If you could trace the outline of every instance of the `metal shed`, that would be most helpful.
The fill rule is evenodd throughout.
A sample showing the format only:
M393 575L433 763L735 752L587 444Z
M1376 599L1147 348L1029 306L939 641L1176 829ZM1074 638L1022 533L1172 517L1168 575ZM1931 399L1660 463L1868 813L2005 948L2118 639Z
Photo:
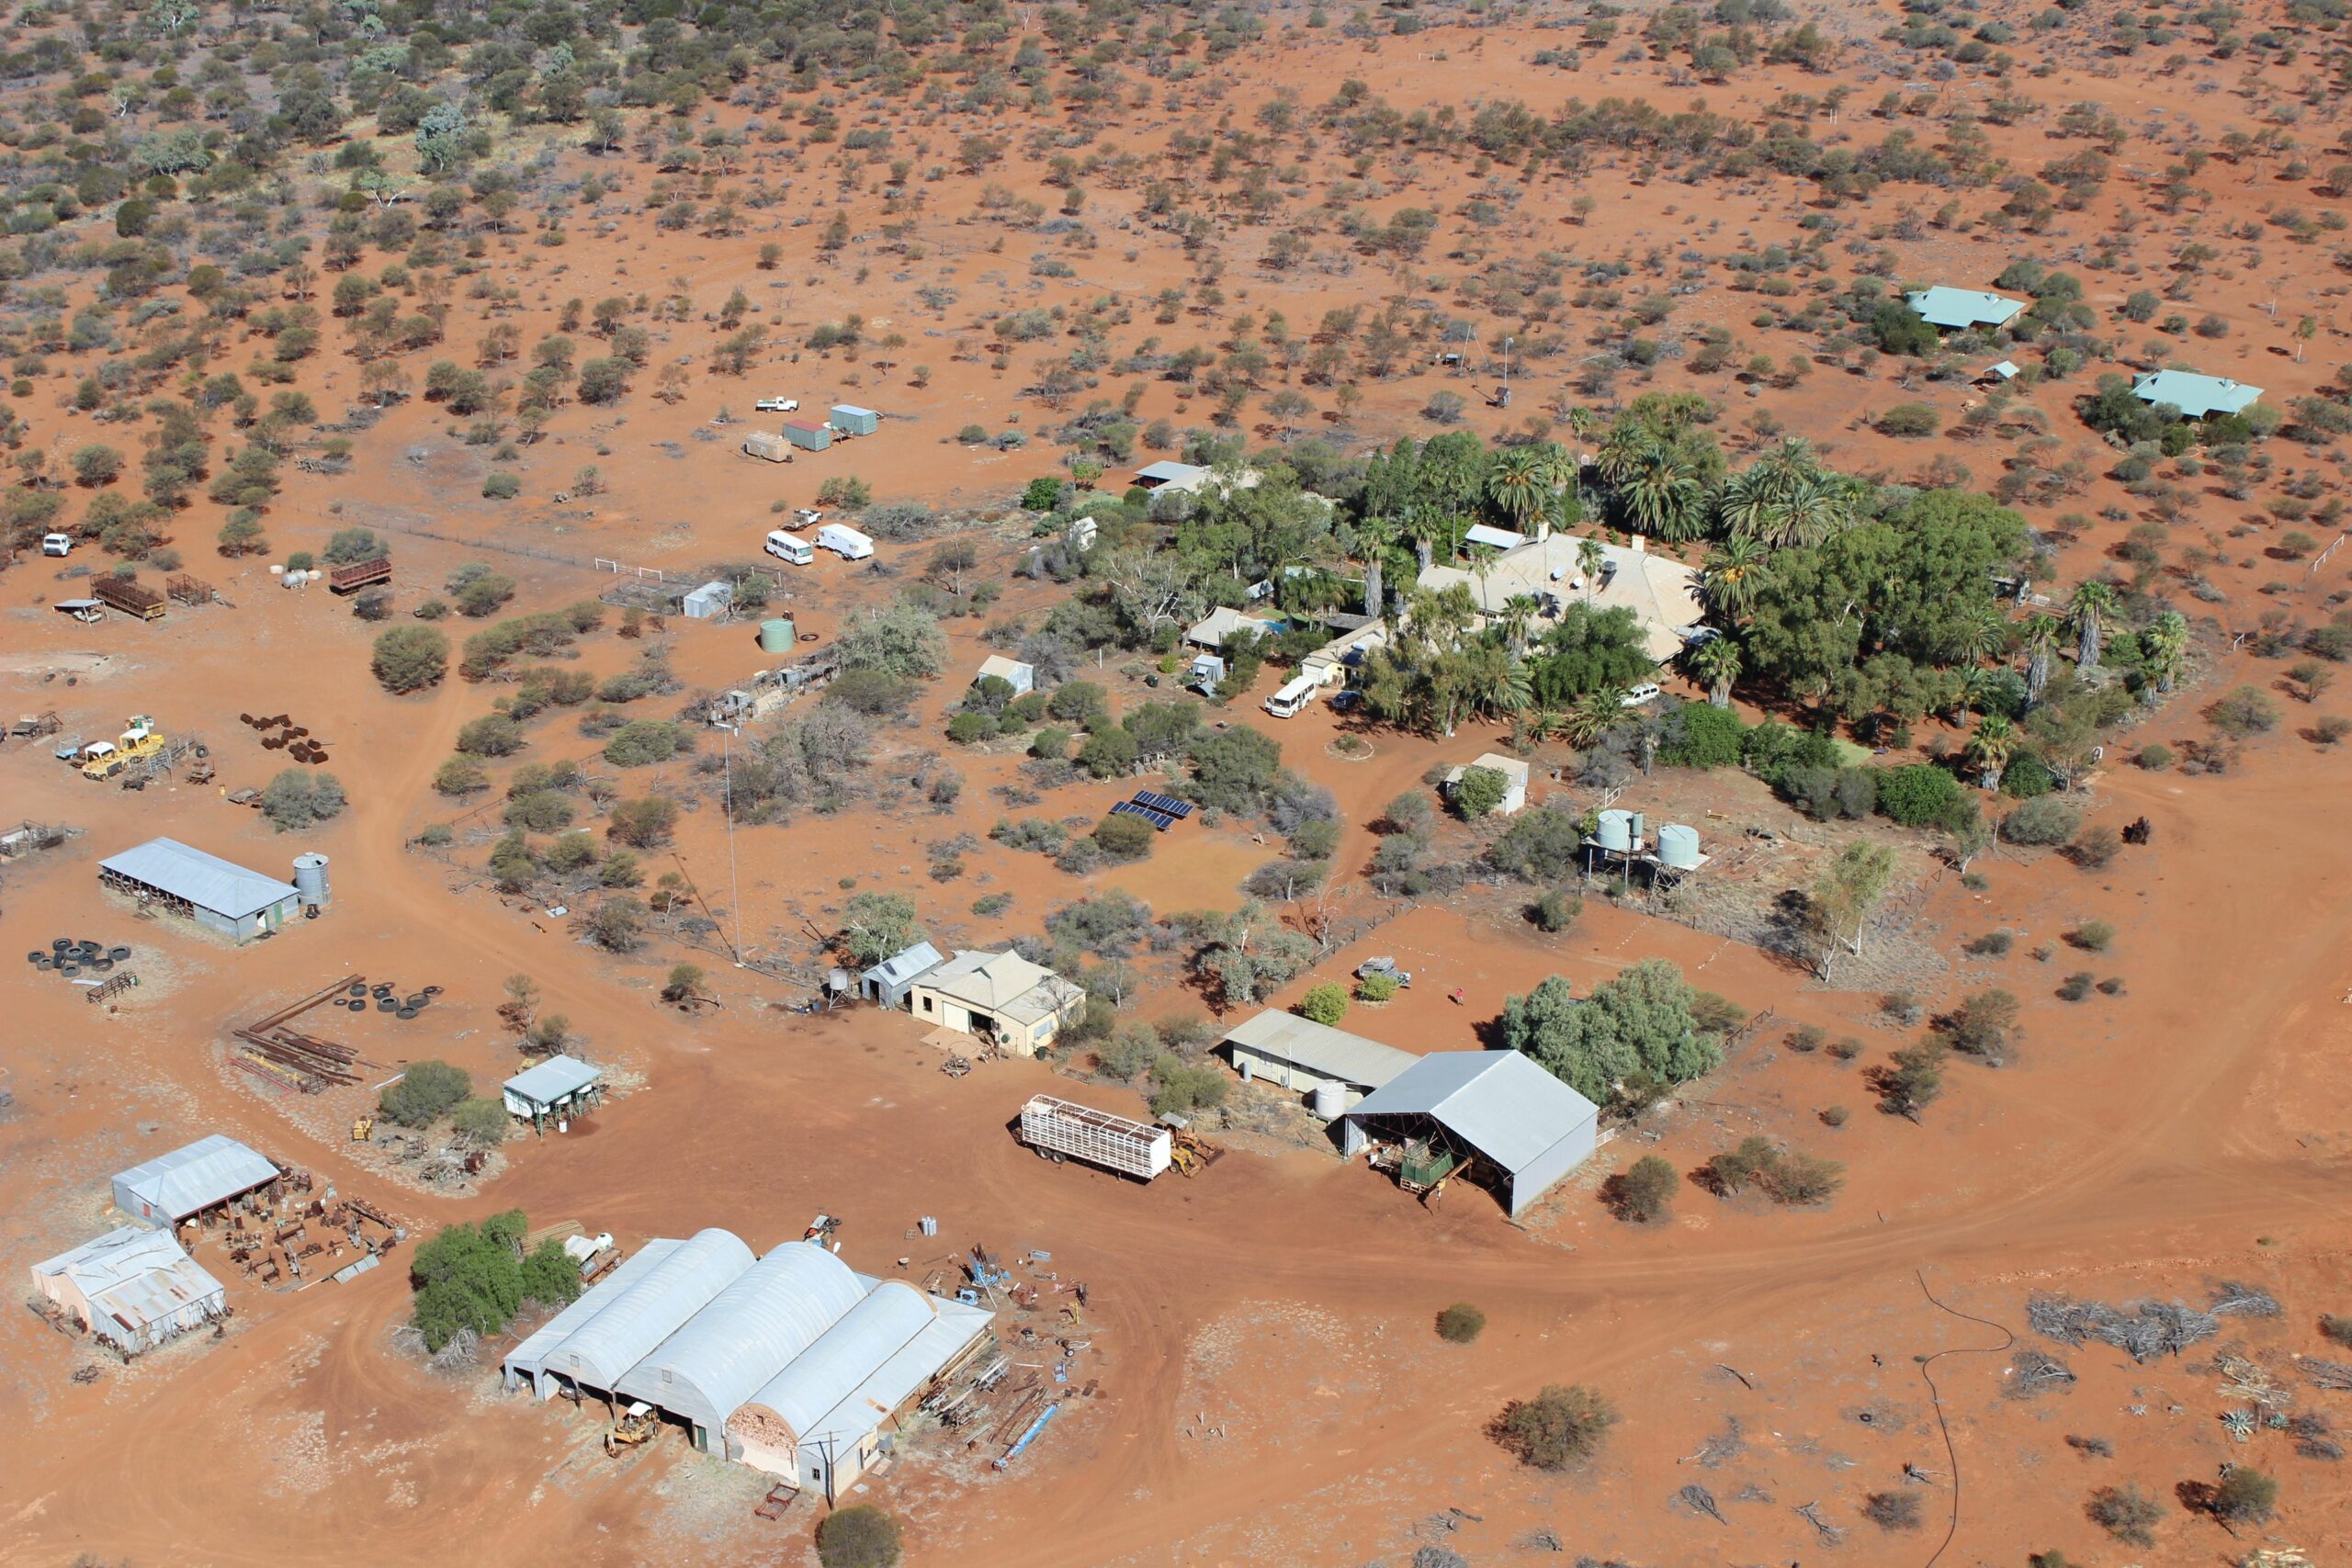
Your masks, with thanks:
M893 1009L906 1009L910 993L917 981L944 962L944 957L928 940L903 950L861 973L861 988L865 998Z
M555 1392L551 1379L560 1378L575 1386L605 1393L616 1392L620 1380L752 1264L751 1250L730 1232L711 1227L673 1247L656 1264L628 1281L627 1288L610 1295L603 1292L622 1276L597 1287L601 1309L584 1317L561 1341L537 1351L531 1371L542 1393ZM522 1370L523 1351L534 1348L537 1335L506 1361L511 1373Z
M30 1268L35 1292L128 1356L146 1350L220 1317L226 1311L225 1288L184 1252L171 1236L158 1231L125 1225Z
M277 930L297 915L300 898L296 887L168 838L157 838L100 862L101 883L241 942Z
M823 451L831 445L832 432L827 424L816 421L797 420L786 422L782 428L783 437L796 446L811 451Z
M696 1447L714 1453L731 1447L725 1432L727 1420L747 1400L861 1302L866 1293L851 1269L819 1244L797 1240L778 1247L741 1273L676 1332L621 1378L614 1392L626 1398L641 1399L690 1424Z
M2230 414L2240 412L2261 398L2264 389L2225 378L2166 368L2142 376L2133 382L2132 391L2141 400L2152 404L2175 406L2186 417L2201 419L2217 412Z
M681 608L686 618L710 619L721 617L732 607L732 585L722 580L714 580L684 595Z
M279 1167L239 1141L215 1134L113 1176L112 1199L119 1211L150 1225L165 1229L277 1179Z
M2026 309L2026 302L1996 294L1937 286L1905 295L1906 305L1932 325L1944 329L2004 325Z
M1412 1055L1363 1037L1283 1011L1267 1009L1235 1027L1224 1037L1231 1062L1243 1077L1308 1093L1329 1085L1339 1087L1345 1105L1351 1106L1402 1075L1419 1059Z
M555 1055L504 1081L503 1088L503 1103L510 1114L536 1122L546 1117L573 1114L593 1105L600 1097L601 1069L566 1055Z
M992 677L1002 680L1012 686L1016 696L1034 691L1036 672L1032 665L1002 655L994 655L983 660L976 677L976 681Z
M856 436L874 434L878 429L880 415L875 411L854 405L842 404L833 406L830 411L829 421L831 427L843 434Z
M1498 1184L1509 1213L1516 1218L1594 1151L1597 1140L1597 1107L1526 1056L1512 1051L1437 1053L1424 1057L1351 1110L1341 1122L1342 1153L1352 1156L1376 1138L1422 1136L1433 1131L1460 1145Z

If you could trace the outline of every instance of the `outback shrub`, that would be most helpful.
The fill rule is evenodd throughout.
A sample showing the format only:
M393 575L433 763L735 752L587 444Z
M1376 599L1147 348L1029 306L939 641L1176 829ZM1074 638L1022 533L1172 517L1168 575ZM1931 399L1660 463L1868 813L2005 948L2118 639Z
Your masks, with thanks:
M1468 1344L1474 1342L1483 1331L1487 1322L1486 1316L1480 1309L1467 1303L1457 1303L1450 1305L1438 1314L1435 1326L1440 1337L1453 1344Z
M1886 771L1878 775L1877 809L1904 827L1956 827L1966 817L1969 807L1960 782L1945 770L1928 763L1914 763Z
M441 1061L430 1058L413 1063L399 1081L386 1088L379 1096L379 1111L384 1118L404 1127L419 1128L430 1125L470 1094L471 1081L468 1072Z
M1346 990L1340 984L1326 982L1311 987L1302 997L1299 1006L1301 1015L1313 1021L1329 1026L1337 1026L1346 1015L1350 1004Z
M1582 1385L1549 1385L1529 1400L1512 1402L1495 1421L1492 1434L1496 1441L1526 1465L1547 1471L1566 1470L1599 1452L1620 1416L1603 1395Z

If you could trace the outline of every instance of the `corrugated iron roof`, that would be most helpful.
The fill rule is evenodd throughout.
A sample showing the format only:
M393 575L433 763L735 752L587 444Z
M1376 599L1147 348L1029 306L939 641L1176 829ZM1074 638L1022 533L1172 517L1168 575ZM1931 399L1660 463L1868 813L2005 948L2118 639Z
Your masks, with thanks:
M865 971L865 977L881 979L886 985L895 987L913 979L944 963L944 957L932 942L925 941L900 951Z
M601 1069L567 1055L555 1055L504 1081L503 1090L539 1104L551 1103L593 1084L601 1077Z
M125 1225L33 1267L36 1276L69 1278L96 1314L102 1314L135 1336L151 1325L164 1322L187 1306L225 1300L225 1287L189 1258L166 1232ZM92 1326L108 1338L120 1339L103 1323Z
M156 1211L175 1221L276 1179L280 1172L275 1164L244 1145L223 1134L213 1134L116 1175L114 1181Z
M169 838L159 837L100 862L102 867L228 918L241 919L298 895L295 887Z
M2264 389L2226 378L2166 368L2140 377L2133 384L2133 394L2151 404L2171 404L2190 418L2202 418L2213 412L2237 413L2261 398Z
M1515 1173L1527 1168L1577 1127L1593 1120L1598 1111L1582 1095L1521 1054L1511 1051L1437 1053L1423 1057L1348 1112L1352 1119L1396 1113L1430 1115L1497 1164Z
M1376 1089L1396 1079L1419 1059L1412 1055L1372 1040L1283 1011L1267 1009L1235 1027L1225 1036L1227 1042L1257 1050L1342 1082Z
M1932 325L1948 328L1962 328L1978 325L2002 325L2026 309L2026 302L1990 293L1938 286L1906 295L1906 303Z

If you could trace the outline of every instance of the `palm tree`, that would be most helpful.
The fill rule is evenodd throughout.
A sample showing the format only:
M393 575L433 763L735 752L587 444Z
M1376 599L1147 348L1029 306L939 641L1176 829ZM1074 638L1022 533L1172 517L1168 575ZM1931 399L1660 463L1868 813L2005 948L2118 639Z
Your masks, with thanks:
M1730 694L1744 664L1738 646L1729 638L1718 636L1687 648L1681 658L1689 676L1709 687L1709 703L1716 708L1727 708L1730 705Z
M1996 671L1980 666L1971 666L1958 671L1952 683L1951 699L1958 710L1958 716L1963 722L1970 718L1998 683L1999 676Z
M2027 705L2029 708L2038 704L2048 683L2051 665L2062 629L2062 623L2053 616L2037 616L2028 626L2026 640L2029 654L2025 676Z
M1755 537L1737 534L1711 549L1703 563L1698 593L1713 615L1736 623L1744 623L1753 612L1757 592L1768 559L1764 545Z
M1495 617L1504 633L1510 655L1515 660L1524 656L1533 624L1542 615L1542 603L1532 594L1514 594L1502 604Z
M1571 745L1582 749L1591 746L1627 722L1621 691L1605 688L1583 694L1563 714L1558 731Z
M1853 480L1821 468L1808 442L1792 438L1780 444L1726 483L1718 504L1718 516L1731 534L1754 537L1774 546L1817 546L1851 525L1858 491Z
M1988 791L1997 790L2002 773L2014 752L2017 737L2012 722L1998 715L1989 715L1982 719L1967 745L1967 755L1981 771L1982 787Z
M1599 539L1588 536L1579 542L1577 554L1586 605L1589 608L1599 576L1606 558L1606 550Z
M2184 667L2188 637L2188 622L2178 611L2168 611L2160 615L2141 635L2147 670L2156 692L2171 693Z
M1998 611L1988 605L1980 605L1966 614L1951 627L1949 638L1950 650L1956 661L1972 662L1996 655L2007 646L2007 636L2005 619Z
M2091 580L2078 585L2070 602L2070 615L2078 637L2077 666L2086 671L2098 666L2103 629L2115 616L2117 603L2112 587L2102 581Z
M1700 536L1706 491L1689 459L1664 443L1646 437L1636 443L1613 441L1602 452L1602 473L1618 491L1619 498L1637 529L1669 543L1682 543Z
M1545 459L1532 446L1508 448L1496 457L1487 476L1487 497L1513 527L1521 527L1541 513L1550 498L1551 489Z

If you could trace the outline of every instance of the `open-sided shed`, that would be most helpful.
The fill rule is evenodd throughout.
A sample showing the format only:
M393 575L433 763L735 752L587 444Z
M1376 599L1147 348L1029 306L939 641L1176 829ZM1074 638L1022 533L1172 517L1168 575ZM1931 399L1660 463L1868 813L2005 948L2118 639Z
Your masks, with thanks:
M149 1225L166 1229L276 1179L281 1172L275 1164L239 1141L215 1134L113 1176L113 1202L120 1212Z
M1441 1052L1425 1056L1354 1107L1341 1122L1342 1153L1351 1156L1376 1140L1443 1140L1473 1179L1496 1189L1515 1218L1594 1151L1597 1140L1597 1107L1519 1052Z

